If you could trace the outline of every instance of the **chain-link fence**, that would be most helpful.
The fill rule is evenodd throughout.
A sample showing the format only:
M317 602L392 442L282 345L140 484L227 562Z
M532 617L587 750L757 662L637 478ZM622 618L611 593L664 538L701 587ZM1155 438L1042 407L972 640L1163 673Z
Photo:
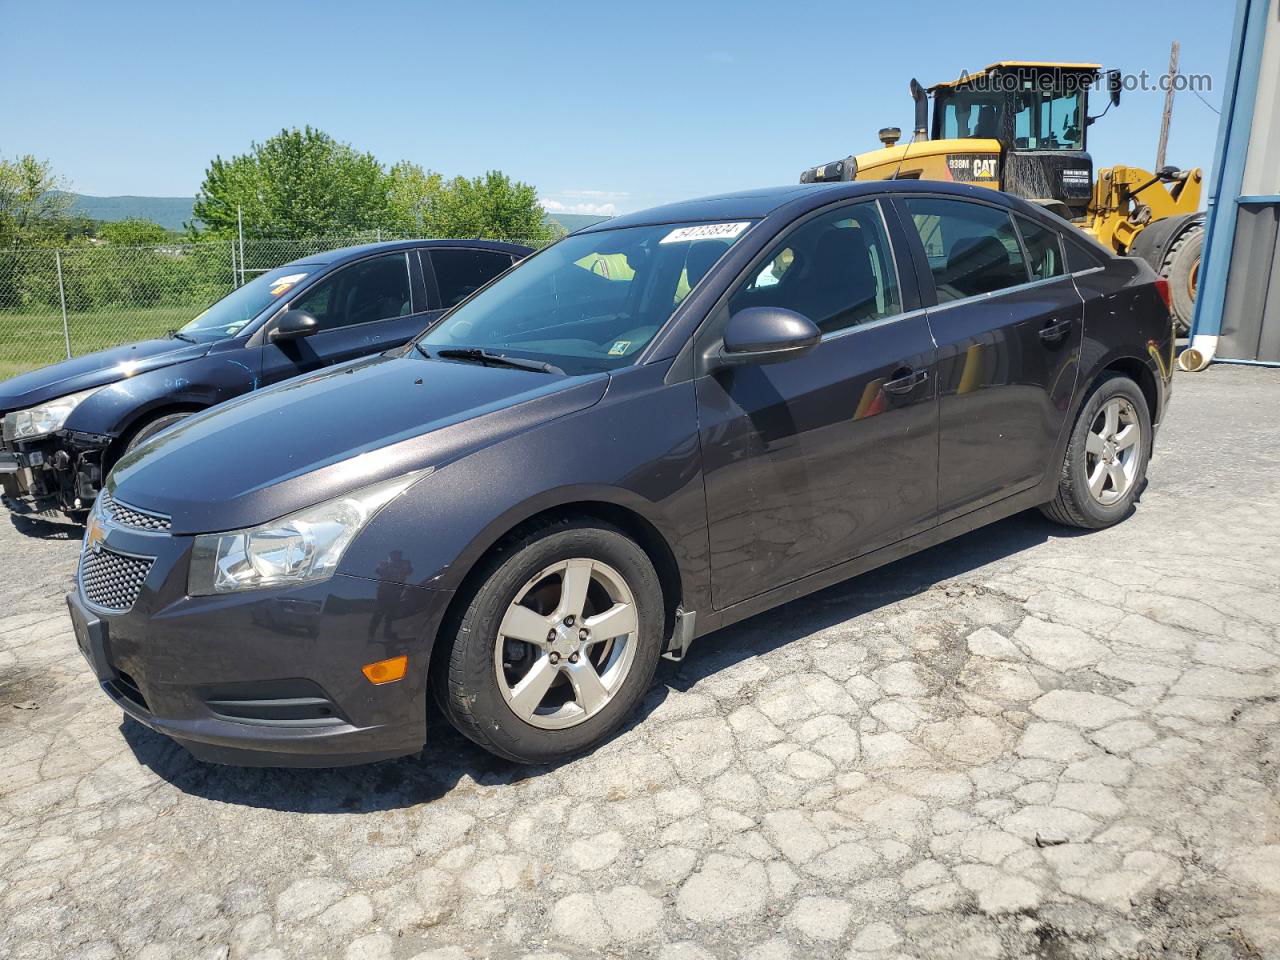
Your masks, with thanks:
M163 336L188 322L207 306L259 274L305 256L350 245L401 238L378 230L356 237L205 239L192 243L170 243L141 247L102 245L59 249L33 248L0 252L0 381L38 367L124 343Z

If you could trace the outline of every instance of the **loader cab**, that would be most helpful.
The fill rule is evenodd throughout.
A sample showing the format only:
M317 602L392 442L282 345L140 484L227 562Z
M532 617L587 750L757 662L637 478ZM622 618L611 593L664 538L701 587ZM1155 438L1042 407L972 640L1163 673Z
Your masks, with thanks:
M1100 65L1006 61L928 89L933 99L931 138L936 141L963 140L987 141L968 151L948 151L948 169L953 179L989 185L1056 208L1065 216L1083 216L1089 201L1093 179L1093 162L1087 151L1088 98L1099 77Z

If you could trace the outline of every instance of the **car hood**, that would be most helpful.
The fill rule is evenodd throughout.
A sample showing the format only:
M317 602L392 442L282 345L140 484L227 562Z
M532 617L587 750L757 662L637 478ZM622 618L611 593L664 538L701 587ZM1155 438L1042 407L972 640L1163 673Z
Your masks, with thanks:
M23 409L69 394L122 380L129 376L203 356L210 351L212 343L194 344L176 339L156 339L121 346L77 357L23 374L0 383L0 412Z
M357 360L245 396L182 422L122 459L111 473L108 488L123 503L170 516L175 535L249 527L411 470L442 465L501 438L592 405L603 396L609 380L607 373L568 378L530 371L385 355Z

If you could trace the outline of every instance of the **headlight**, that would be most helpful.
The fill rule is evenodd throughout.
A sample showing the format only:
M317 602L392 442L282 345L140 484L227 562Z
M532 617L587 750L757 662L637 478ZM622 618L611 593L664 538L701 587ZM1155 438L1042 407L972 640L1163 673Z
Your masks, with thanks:
M381 508L432 470L428 468L367 487L346 496L325 502L253 528L196 536L189 575L188 595L197 596L227 593L322 580L332 576L348 545Z
M29 439L51 434L61 429L72 412L87 398L102 388L97 387L91 389L68 395L28 409L13 412L4 417L3 426L3 436L5 440L18 440Z

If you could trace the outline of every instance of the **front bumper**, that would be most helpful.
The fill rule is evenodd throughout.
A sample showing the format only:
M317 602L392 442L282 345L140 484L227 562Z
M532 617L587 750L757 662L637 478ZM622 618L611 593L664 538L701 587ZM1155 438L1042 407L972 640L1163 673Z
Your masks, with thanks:
M24 441L6 441L0 448L0 487L6 506L15 513L29 514L59 511L88 510L100 489L103 477L103 456L112 441L111 437L72 431L62 431L49 436Z
M448 592L337 575L326 581L289 590L268 590L209 597L184 596L190 538L112 529L103 548L135 556L157 556L131 609L113 612L91 604L79 579L67 600L78 645L105 693L133 719L177 741L200 760L246 766L336 766L369 762L416 753L426 738L427 669L433 638L451 596ZM410 668L402 680L373 686L361 672L362 665L407 654Z

